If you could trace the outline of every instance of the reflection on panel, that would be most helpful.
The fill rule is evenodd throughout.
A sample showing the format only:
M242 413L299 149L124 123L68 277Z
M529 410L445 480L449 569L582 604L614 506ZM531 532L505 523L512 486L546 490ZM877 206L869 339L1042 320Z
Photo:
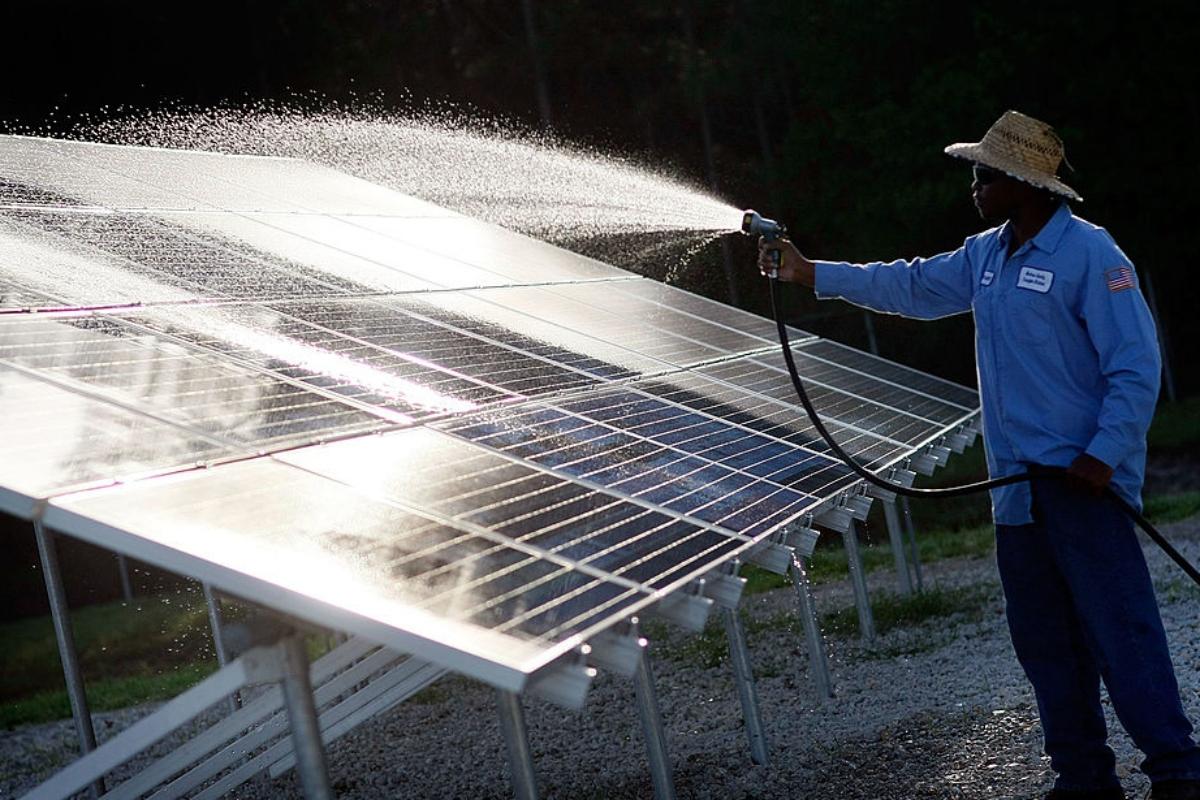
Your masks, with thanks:
M244 365L304 384L371 409L384 418L404 422L452 412L470 410L481 404L514 397L509 394L442 369L437 365L323 329L257 304L195 307L158 307L127 316L132 322Z
M400 503L428 510L459 523L478 526L529 549L633 582L647 590L660 590L713 569L745 540L682 521L662 511L650 509L428 429L415 429L279 454L278 459Z
M2 168L0 171L0 206L18 205L22 206L57 207L80 207L84 204L76 198L64 195L31 183L25 183L4 177ZM3 156L0 154L0 163L3 163Z
M699 317L644 298L624 290L626 284L605 284L550 286L548 291L593 307L593 313L611 313L627 320L695 342L700 342L725 354L738 354L759 351L772 344L773 340L751 335L721 323L719 313L714 315L717 319Z
M0 140L0 178L8 182L37 186L56 195L70 198L83 205L122 208L188 209L200 206L195 200L181 196L170 187L156 186L121 174L113 169L120 162L168 157L171 151L124 148L73 141L53 140L4 135Z
M978 409L979 399L976 391L916 370L828 340L820 340L804 345L803 353L872 376L878 379L897 384L970 410Z
M454 216L448 211L325 167L290 159L230 155L193 151L126 147L84 142L5 136L0 139L0 178L9 183L36 185L87 204L116 209L200 210L221 208L230 211L247 211L340 214L378 214L421 217Z
M834 457L801 408L796 404L771 398L691 371L662 376L638 382L635 387L639 390L800 447ZM827 429L839 445L864 465L877 469L888 466L910 450L905 446L866 432L842 426L830 420L824 420ZM849 472L843 470L841 479L832 481L830 488L839 488L852 481ZM842 469L835 463L829 472L836 473Z
M454 258L429 251L413 244L388 237L361 224L358 217L340 218L312 215L268 214L246 214L242 215L192 215L187 218L186 224L201 226L296 262L308 264L331 274L377 291L406 291L436 287L457 288L510 283L494 273Z
M172 420L218 438L263 449L376 430L386 426L386 421L288 382L242 368L110 318L8 315L0 317L0 359L103 394L121 404Z
M822 417L903 444L915 445L933 436L939 429L938 425L923 419L869 402L841 391L813 384L805 387L815 407ZM741 359L707 366L700 370L703 374L788 403L795 403L795 391L780 353L769 363L764 363L770 356L752 359ZM773 366L776 358L781 366Z
M505 346L427 318L418 317L405 310L404 305L385 298L276 303L271 306L320 330L329 337L320 342L325 349L351 354L356 359L370 361L374 352L401 358L423 370L421 377L405 376L425 386L438 387L446 380L469 380L488 388L497 396L506 395L534 396L592 385L597 381L592 376Z
M776 344L778 340L777 328L774 321L728 305L711 300L700 295L648 279L643 279L614 285L613 288L625 294L704 320L729 328L771 344ZM813 334L788 325L790 341L794 344L814 338ZM617 300L619 306L625 301Z
M605 380L625 380L639 375L652 374L676 369L667 363L648 358L600 340L582 335L577 332L459 292L441 292L418 296L388 299L384 305L402 308L412 313L450 327L492 340Z
M235 451L195 433L68 390L0 365L0 438L4 443L4 457L0 459L0 509L26 517L33 507L29 501L85 484L106 483L155 471L167 470L234 455ZM16 507L14 493L24 497Z
M23 286L18 283L0 278L0 310L11 310L44 307L48 305L59 305L48 296L35 290ZM4 249L2 241L0 243L0 252Z
M825 484L841 475L829 472L830 460L781 442L636 392L613 390L591 393L578 400L528 406L502 414L483 414L446 422L445 429L468 440L670 510L748 536L764 535L816 504L812 496L796 488L800 483Z
M463 217L444 219L402 219L394 217L356 217L347 219L355 224L384 235L395 241L468 264L497 276L501 279L486 282L490 284L509 284L625 278L629 277L630 273L479 220Z
M60 242L90 248L105 254L136 280L160 284L184 291L195 297L251 298L343 294L361 288L298 264L284 262L236 243L203 236L143 214L115 213L86 213L10 210L3 213L5 218L52 235ZM84 296L84 286L75 290L80 305L97 305L108 297ZM157 293L148 300L159 300ZM125 281L125 274L115 279Z
M66 239L54 233L21 221L18 215L0 210L0 278L23 289L31 296L30 307L99 306L165 301L187 301L195 296L193 291L165 283L156 275L112 254L82 242Z
M177 551L197 562L207 562L232 572L214 577L216 584L236 593L249 577L382 624L384 633L415 633L467 652L477 651L500 662L532 657L531 643L544 648L571 635L581 633L650 599L650 594L631 581L561 555L526 546L497 535L375 499L329 479L271 461L255 460L62 500L55 504ZM427 657L407 641L391 639L419 657Z
M619 308L601 309L575 299L556 294L544 288L515 287L500 289L485 289L470 293L475 297L536 318L633 351L643 356L663 361L677 367L686 366L724 357L727 352L697 340L655 327L636 317L625 314ZM600 284L581 284L578 289L583 292Z

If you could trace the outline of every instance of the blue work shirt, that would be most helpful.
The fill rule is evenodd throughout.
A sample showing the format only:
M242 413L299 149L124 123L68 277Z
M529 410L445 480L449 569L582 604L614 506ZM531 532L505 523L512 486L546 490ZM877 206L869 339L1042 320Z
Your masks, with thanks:
M928 320L973 310L985 448L992 478L1022 472L1028 463L1067 467L1083 451L1114 468L1113 489L1138 508L1146 458L1146 436L1159 392L1160 358L1154 322L1139 288L1132 264L1105 230L1077 217L1064 202L1037 235L1008 256L1011 233L1009 223L968 238L958 250L926 259L858 264L817 261L815 288L819 298L838 298L879 311ZM1032 522L1029 484L1019 483L992 491L993 514L996 524L1020 525Z

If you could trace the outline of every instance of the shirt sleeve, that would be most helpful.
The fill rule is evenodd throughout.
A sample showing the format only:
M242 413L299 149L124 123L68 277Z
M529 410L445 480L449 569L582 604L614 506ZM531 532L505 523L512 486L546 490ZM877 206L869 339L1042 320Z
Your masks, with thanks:
M954 251L929 258L906 261L878 262L863 264L822 261L815 261L815 288L817 296L822 299L837 298L878 311L923 319L934 319L968 311L971 307L974 285L973 272L966 246Z
M1099 366L1105 381L1105 392L1098 419L1098 430L1086 448L1088 454L1115 468L1132 452L1143 444L1153 416L1159 391L1161 361L1154 321L1138 285L1136 274L1122 252L1113 244L1108 261L1094 255L1090 260L1082 301L1082 313L1089 337L1099 356Z

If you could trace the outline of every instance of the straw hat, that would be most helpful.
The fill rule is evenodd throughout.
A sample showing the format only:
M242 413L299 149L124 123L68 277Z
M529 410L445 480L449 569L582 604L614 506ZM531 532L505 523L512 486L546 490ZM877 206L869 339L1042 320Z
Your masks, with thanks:
M1006 112L987 132L981 141L976 143L957 143L944 148L947 154L1002 171L1012 177L1077 201L1082 201L1082 196L1058 179L1057 171L1064 158L1064 149L1062 141L1050 125L1012 110Z

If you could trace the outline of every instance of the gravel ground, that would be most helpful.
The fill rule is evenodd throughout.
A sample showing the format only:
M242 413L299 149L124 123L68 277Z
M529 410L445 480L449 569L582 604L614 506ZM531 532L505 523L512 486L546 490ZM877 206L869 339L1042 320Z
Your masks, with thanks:
M925 566L927 588L979 587L961 611L886 633L869 646L849 637L828 636L837 699L819 701L808 678L805 644L794 620L793 594L787 589L751 596L744 602L758 693L771 751L770 765L751 764L728 662L707 668L697 662L695 639L673 632L652 643L655 676L666 727L676 789L681 798L833 798L990 800L1037 797L1051 785L1046 761L1040 751L1040 729L1032 696L1011 650L1003 618L998 579L992 559L958 559ZM329 748L330 771L338 797L510 798L511 794L492 690L460 678L446 678L424 694L357 729ZM535 700L526 702L527 720L542 797L643 798L652 794L631 683L601 674L581 714ZM1146 546L1189 716L1200 723L1200 594L1160 550ZM16 796L71 758L72 725L65 721L0 733L0 796ZM1137 753L1110 712L1111 741L1130 798L1142 797L1148 788ZM291 775L246 785L236 795L247 798L301 798L297 779ZM1191 561L1200 563L1200 516L1163 529ZM849 585L844 582L818 587L817 604L822 613L853 606ZM101 738L107 738L147 711L134 709L98 716ZM895 574L880 571L869 576L873 593L892 590Z

